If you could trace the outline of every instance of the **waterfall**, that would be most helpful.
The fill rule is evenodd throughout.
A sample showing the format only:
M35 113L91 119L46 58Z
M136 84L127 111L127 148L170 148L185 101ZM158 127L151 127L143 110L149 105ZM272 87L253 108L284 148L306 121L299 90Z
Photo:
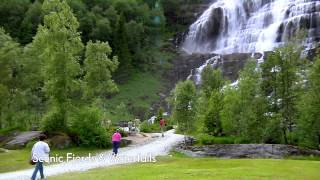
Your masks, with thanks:
M244 53L248 53L269 51L279 46L296 36L298 31L305 28L307 37L304 41L306 48L312 48L315 42L319 42L320 38L320 0L214 0L210 6L190 27L187 35L182 45L182 49L188 53L214 53L223 54L239 52Z

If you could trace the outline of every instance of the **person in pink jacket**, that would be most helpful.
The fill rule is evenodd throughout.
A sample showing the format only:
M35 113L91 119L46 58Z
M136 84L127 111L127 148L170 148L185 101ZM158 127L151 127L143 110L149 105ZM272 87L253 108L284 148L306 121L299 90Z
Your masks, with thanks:
M117 156L118 152L118 148L120 147L120 143L121 139L122 138L120 133L119 130L116 130L116 131L112 136L113 152L113 155L116 156Z

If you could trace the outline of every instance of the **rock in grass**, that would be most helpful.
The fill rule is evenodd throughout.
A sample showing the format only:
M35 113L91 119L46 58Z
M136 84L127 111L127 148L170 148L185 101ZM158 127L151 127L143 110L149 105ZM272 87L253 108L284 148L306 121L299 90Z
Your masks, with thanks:
M33 140L38 138L42 132L40 131L29 131L25 132L22 132L17 135L13 137L13 139L8 142L4 145L4 148L9 149L20 149L25 147L27 143Z
M54 135L50 138L49 142L50 146L51 146L58 149L64 149L70 147L72 145L72 141L70 137L67 134L63 133L58 133Z

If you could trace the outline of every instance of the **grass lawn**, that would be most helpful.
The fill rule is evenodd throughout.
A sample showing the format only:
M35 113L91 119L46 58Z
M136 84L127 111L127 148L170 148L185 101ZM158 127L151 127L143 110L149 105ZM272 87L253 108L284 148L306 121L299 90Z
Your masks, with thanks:
M159 158L157 163L146 163L118 166L91 170L86 172L82 172L70 173L48 178L50 180L68 180L72 179L77 180L86 180L88 179L103 180L107 178L116 180L137 179L147 180L160 179L190 180L201 179L246 179L295 179L300 180L305 179L312 180L316 180L320 179L320 161L294 160L283 160L261 159L234 159L230 160L226 159L200 158L178 157L171 157L168 156Z
M132 112L135 112L135 114L144 114L149 111L149 109L153 103L159 101L160 97L159 98L158 92L162 90L164 82L162 78L158 74L154 73L146 73L136 72L138 73L133 73L129 81L124 84L118 85L119 93L110 99L107 99L105 105L107 112L107 117L114 122L121 120L131 120L135 119ZM121 102L125 106L123 107L120 106Z
M20 150L10 150L9 152L5 153L0 153L0 173L1 173L20 170L25 169L32 168L35 166L29 165L30 154L31 150L27 148L24 149ZM68 153L72 153L76 155L77 156L88 156L88 152L92 154L106 150L104 149L85 148L75 147L77 148L72 148L61 150L59 150L53 149L50 153L51 156L61 156L66 157L67 152Z

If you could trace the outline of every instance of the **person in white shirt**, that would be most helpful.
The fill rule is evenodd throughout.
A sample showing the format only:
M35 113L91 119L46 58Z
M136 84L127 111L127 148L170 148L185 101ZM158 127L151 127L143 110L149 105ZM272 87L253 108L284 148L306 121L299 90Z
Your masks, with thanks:
M33 180L35 180L37 175L38 170L40 173L41 179L45 178L44 177L43 170L43 162L48 162L49 160L49 154L50 150L49 146L45 141L44 143L44 139L46 139L46 137L45 135L40 135L39 140L39 141L33 145L32 151L31 153L32 161L36 162L35 169L31 178Z

